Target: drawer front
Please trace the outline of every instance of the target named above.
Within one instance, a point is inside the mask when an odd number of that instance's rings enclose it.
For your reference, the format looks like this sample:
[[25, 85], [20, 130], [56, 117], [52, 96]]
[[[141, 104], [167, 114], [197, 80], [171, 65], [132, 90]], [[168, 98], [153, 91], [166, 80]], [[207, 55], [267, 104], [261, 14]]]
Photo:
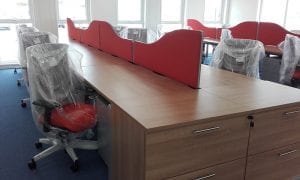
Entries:
[[276, 180], [295, 180], [300, 179], [300, 143], [295, 144], [287, 146], [286, 147], [277, 149], [263, 153], [248, 157], [246, 173], [246, 180], [265, 180], [269, 179]]
[[219, 165], [213, 166], [215, 167], [208, 168], [190, 173], [168, 179], [169, 180], [218, 180], [243, 180], [244, 178], [245, 164], [245, 158], [242, 159], [227, 163]]
[[255, 114], [253, 115], [254, 119], [254, 126], [250, 130], [249, 153], [249, 155], [253, 155], [257, 153], [263, 152], [295, 143], [300, 140], [300, 135], [299, 131], [300, 127], [300, 107], [296, 107], [294, 108], [285, 108], [273, 111], [270, 111], [262, 113]]
[[246, 157], [246, 152], [249, 133], [249, 123], [247, 119], [243, 117], [239, 118], [236, 118], [202, 123], [197, 125], [182, 127], [150, 134], [146, 135], [146, 179], [160, 179], [177, 176], [178, 175], [212, 166], [217, 164], [226, 162], [241, 158]]

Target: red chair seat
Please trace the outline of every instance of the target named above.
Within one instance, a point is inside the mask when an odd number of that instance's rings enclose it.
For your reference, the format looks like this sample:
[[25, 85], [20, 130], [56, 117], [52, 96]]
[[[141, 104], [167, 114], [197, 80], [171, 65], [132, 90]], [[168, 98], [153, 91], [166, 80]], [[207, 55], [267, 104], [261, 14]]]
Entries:
[[62, 109], [56, 109], [52, 111], [51, 118], [49, 123], [53, 126], [66, 129], [73, 132], [80, 132], [90, 128], [94, 126], [96, 121], [96, 112], [95, 108], [91, 105], [82, 103], [78, 104], [68, 104], [63, 106]]
[[300, 80], [300, 70], [298, 69], [296, 69], [293, 75], [293, 79], [295, 79]]

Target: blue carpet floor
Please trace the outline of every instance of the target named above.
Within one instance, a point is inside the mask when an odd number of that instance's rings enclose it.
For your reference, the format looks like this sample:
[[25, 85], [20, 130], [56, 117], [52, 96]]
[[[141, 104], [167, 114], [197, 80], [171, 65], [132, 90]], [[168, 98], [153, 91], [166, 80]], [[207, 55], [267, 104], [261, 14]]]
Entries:
[[16, 80], [21, 77], [21, 73], [18, 69], [18, 74], [14, 74], [12, 69], [8, 69], [6, 70], [0, 70], [0, 180], [7, 180], [77, 180], [87, 179], [92, 180], [106, 180], [108, 175], [107, 168], [97, 151], [81, 150], [75, 150], [80, 160], [80, 171], [75, 173], [70, 170], [70, 166], [73, 162], [68, 155], [63, 151], [59, 151], [53, 154], [48, 157], [37, 162], [37, 170], [32, 171], [28, 169], [27, 162], [40, 151], [33, 147], [38, 138], [42, 137], [33, 122], [30, 106], [23, 108], [19, 105], [21, 99], [28, 96], [25, 86], [18, 87], [16, 84]]

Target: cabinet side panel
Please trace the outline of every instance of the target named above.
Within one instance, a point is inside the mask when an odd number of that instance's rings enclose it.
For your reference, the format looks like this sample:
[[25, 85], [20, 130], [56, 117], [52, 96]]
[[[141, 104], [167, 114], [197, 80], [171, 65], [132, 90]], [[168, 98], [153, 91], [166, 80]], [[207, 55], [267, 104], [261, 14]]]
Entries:
[[145, 164], [144, 151], [144, 135], [145, 131], [144, 128], [128, 115], [117, 106], [113, 104], [112, 107], [112, 168], [110, 171], [111, 176], [110, 179], [117, 180], [140, 180], [144, 179], [144, 168]]

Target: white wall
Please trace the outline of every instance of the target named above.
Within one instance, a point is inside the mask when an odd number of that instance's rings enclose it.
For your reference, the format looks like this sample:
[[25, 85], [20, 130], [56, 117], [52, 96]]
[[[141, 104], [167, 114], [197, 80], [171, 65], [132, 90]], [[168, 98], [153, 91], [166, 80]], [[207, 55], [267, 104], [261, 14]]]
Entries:
[[54, 0], [32, 0], [33, 19], [33, 25], [39, 29], [41, 31], [50, 32], [56, 35], [58, 35], [57, 22], [56, 5], [56, 1]]
[[257, 17], [259, 2], [259, 0], [230, 0], [228, 5], [229, 5], [227, 21], [226, 24], [232, 26], [244, 21], [257, 21], [256, 17]]

